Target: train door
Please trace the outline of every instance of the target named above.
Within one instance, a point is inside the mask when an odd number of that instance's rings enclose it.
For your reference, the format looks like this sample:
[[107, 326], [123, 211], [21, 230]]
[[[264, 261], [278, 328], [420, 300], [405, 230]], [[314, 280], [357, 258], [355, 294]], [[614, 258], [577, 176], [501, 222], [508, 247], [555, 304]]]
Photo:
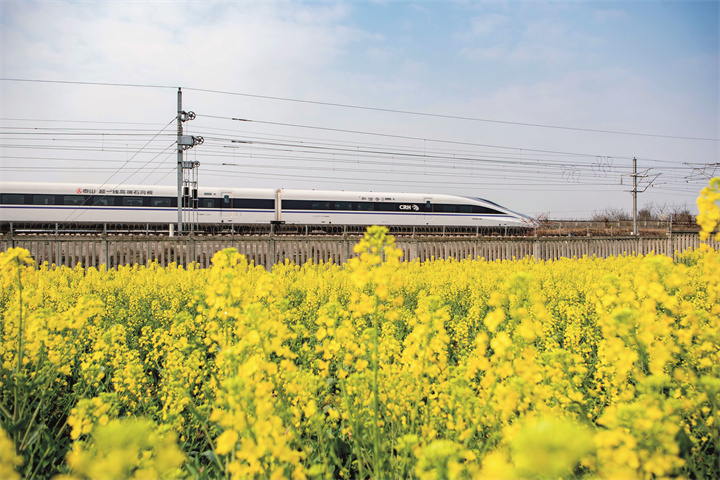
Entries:
[[427, 197], [423, 199], [425, 203], [423, 207], [424, 214], [424, 218], [427, 222], [428, 221], [432, 220], [434, 215], [433, 212], [434, 208], [433, 207], [433, 202], [431, 197]]
[[278, 223], [278, 224], [282, 223], [282, 189], [277, 189], [275, 193], [275, 217], [274, 222]]
[[227, 220], [232, 219], [233, 215], [232, 206], [232, 192], [222, 192], [220, 202], [221, 216], [223, 221]]

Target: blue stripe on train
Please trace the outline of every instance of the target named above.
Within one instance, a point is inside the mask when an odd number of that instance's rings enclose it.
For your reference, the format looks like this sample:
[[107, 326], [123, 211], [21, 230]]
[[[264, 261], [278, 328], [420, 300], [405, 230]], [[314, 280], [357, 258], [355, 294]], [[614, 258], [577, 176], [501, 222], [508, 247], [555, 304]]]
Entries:
[[[315, 210], [283, 210], [282, 214], [321, 214], [325, 215], [329, 214], [358, 215], [392, 215], [415, 216], [444, 216], [467, 217], [490, 217], [507, 218], [507, 214], [452, 213], [450, 212], [418, 212], [404, 211], [400, 212], [380, 211]], [[159, 208], [143, 207], [88, 206], [26, 205], [0, 205], [0, 209], [7, 209], [11, 208], [22, 209], [78, 210], [91, 211], [101, 210], [116, 211], [153, 211], [162, 212], [177, 211], [176, 207], [163, 207]], [[274, 209], [198, 209], [198, 212], [215, 213], [274, 213]], [[189, 211], [190, 209], [184, 208], [183, 211]]]

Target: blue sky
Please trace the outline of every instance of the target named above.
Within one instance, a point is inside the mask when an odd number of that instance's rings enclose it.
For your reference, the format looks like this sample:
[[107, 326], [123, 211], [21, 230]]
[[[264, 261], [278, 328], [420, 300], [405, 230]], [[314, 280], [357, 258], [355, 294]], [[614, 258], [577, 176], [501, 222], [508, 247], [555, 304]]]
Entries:
[[[655, 182], [640, 197], [640, 205], [690, 206], [709, 175], [720, 175], [718, 137], [718, 1], [642, 2], [403, 2], [127, 2], [3, 1], [0, 5], [2, 48], [0, 179], [9, 180], [173, 184], [172, 142], [176, 89], [91, 85], [97, 83], [184, 87], [184, 105], [199, 116], [185, 128], [207, 141], [188, 155], [201, 162], [200, 179], [204, 185], [452, 193], [485, 197], [532, 215], [583, 219], [608, 207], [630, 210], [629, 177], [633, 156]], [[15, 81], [11, 79], [81, 82], [77, 84]], [[253, 123], [233, 122], [232, 117], [254, 119]], [[353, 105], [367, 108], [349, 108], [327, 104]], [[413, 115], [388, 110], [435, 115]]]

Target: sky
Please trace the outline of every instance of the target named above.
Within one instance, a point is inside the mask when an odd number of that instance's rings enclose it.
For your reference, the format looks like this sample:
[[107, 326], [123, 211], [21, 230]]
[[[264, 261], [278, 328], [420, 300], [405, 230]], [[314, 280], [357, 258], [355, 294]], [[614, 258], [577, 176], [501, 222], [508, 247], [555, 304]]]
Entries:
[[452, 194], [485, 198], [535, 217], [583, 219], [612, 208], [632, 212], [633, 157], [637, 159], [639, 206], [666, 212], [686, 207], [695, 212], [695, 198], [711, 176], [720, 176], [719, 29], [720, 1], [609, 2], [561, 1], [324, 1], [306, 2], [223, 1], [1, 1], [0, 6], [1, 53], [0, 92], [0, 180], [66, 182], [79, 185], [176, 185], [177, 91], [182, 87], [182, 108], [197, 115], [182, 124], [185, 133], [205, 140], [185, 153], [185, 160], [198, 162], [199, 186], [285, 188]]

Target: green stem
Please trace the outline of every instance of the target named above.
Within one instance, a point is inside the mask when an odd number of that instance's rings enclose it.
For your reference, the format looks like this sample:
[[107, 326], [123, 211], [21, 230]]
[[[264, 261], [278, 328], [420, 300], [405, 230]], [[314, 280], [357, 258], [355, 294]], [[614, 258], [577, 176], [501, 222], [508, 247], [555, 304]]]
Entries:
[[[35, 469], [32, 473], [29, 478], [35, 478], [36, 471], [43, 463], [48, 454], [51, 450], [50, 446], [49, 448], [46, 448]], [[61, 427], [58, 431], [56, 435], [54, 440], [54, 444], [56, 445], [64, 429], [67, 425], [67, 420]]]
[[374, 442], [373, 452], [374, 454], [374, 475], [377, 480], [381, 478], [379, 470], [380, 466], [380, 450], [379, 419], [379, 394], [378, 381], [379, 359], [379, 343], [377, 305], [378, 298], [375, 296], [376, 308], [373, 317], [374, 344], [373, 349], [373, 398], [374, 420], [373, 424]]
[[323, 436], [323, 424], [316, 421], [316, 433], [318, 440], [318, 444], [320, 455], [321, 460], [323, 463], [323, 467], [327, 468], [327, 460], [325, 452], [325, 448]]
[[[490, 407], [491, 403], [489, 400], [483, 406], [477, 416], [478, 422], [482, 421], [482, 418], [489, 407]], [[494, 393], [495, 389], [498, 384], [498, 378], [496, 375], [492, 384], [491, 383], [488, 399], [491, 398]], [[483, 441], [482, 449], [480, 449], [480, 453], [483, 455], [489, 446], [490, 442], [490, 438], [488, 438], [487, 441]], [[477, 426], [474, 427], [477, 433]]]
[[205, 417], [201, 417], [197, 408], [192, 399], [189, 399], [188, 405], [192, 411], [193, 415], [200, 421], [198, 422], [207, 439], [209, 445], [213, 453], [213, 456], [217, 464], [223, 472], [227, 475], [227, 470], [220, 461], [215, 449], [214, 444], [207, 428], [206, 422], [204, 421]]
[[42, 397], [36, 408], [29, 422], [22, 440], [19, 448], [17, 452], [21, 452], [25, 447], [25, 443], [30, 432], [34, 422], [39, 412], [39, 411], [43, 404], [43, 399]]
[[[420, 415], [420, 400], [423, 388], [423, 380], [425, 376], [425, 370], [427, 354], [429, 344], [429, 340], [427, 345], [423, 345], [422, 352], [421, 369], [418, 378], [418, 383], [419, 387], [417, 387], [414, 405], [415, 409], [415, 415], [412, 416], [410, 424], [410, 432], [414, 434], [417, 433], [417, 427], [416, 423], [419, 419]], [[425, 407], [428, 409], [429, 395]]]
[[18, 346], [18, 353], [17, 372], [19, 373], [22, 367], [23, 345], [23, 311], [22, 292], [22, 288], [21, 271], [18, 267], [18, 283], [19, 305], [19, 324], [18, 337], [19, 341]]
[[[365, 478], [364, 471], [364, 463], [361, 446], [359, 442], [359, 436], [360, 430], [354, 417], [350, 417], [349, 422], [352, 428], [351, 435], [351, 439], [353, 443], [353, 447], [355, 451], [355, 455], [357, 460], [359, 473], [358, 478], [363, 479]], [[340, 382], [342, 399], [345, 404], [345, 408], [348, 413], [352, 412], [349, 396], [346, 389], [345, 382]], [[341, 423], [341, 427], [345, 423], [344, 419]]]
[[[19, 404], [18, 379], [19, 379], [22, 366], [23, 342], [22, 294], [22, 282], [20, 266], [18, 263], [18, 287], [19, 309], [18, 336], [18, 350], [17, 357], [18, 355], [14, 388], [14, 401], [12, 421], [13, 424], [17, 423], [19, 415], [18, 408]], [[16, 451], [19, 451], [18, 438], [14, 435], [14, 444]]]

